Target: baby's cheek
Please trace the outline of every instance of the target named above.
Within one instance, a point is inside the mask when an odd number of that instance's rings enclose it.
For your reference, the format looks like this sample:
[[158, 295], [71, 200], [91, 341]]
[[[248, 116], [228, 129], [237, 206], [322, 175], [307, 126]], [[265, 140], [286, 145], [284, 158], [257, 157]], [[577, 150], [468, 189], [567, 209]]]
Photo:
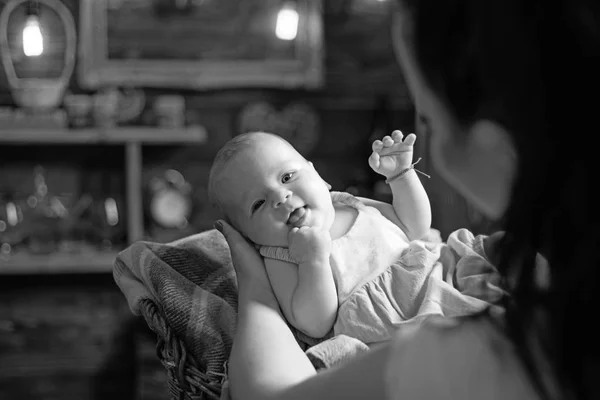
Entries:
[[285, 246], [287, 243], [287, 229], [284, 229], [271, 221], [261, 220], [263, 221], [255, 221], [247, 227], [250, 240], [258, 244], [272, 246]]

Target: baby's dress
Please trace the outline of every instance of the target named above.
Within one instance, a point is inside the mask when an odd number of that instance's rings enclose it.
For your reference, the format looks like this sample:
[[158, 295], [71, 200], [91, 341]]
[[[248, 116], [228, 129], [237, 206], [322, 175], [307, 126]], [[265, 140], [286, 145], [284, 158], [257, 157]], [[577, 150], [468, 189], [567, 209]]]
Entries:
[[[488, 301], [498, 300], [501, 292], [488, 277], [495, 277], [495, 269], [489, 265], [482, 254], [483, 245], [466, 230], [454, 232], [455, 249], [446, 244], [417, 241], [409, 242], [404, 232], [373, 207], [367, 206], [350, 194], [341, 192], [332, 192], [332, 201], [354, 207], [358, 212], [353, 224], [345, 235], [333, 241], [330, 262], [338, 297], [338, 313], [333, 329], [334, 335], [344, 334], [369, 344], [389, 340], [401, 324], [431, 315], [457, 316], [471, 314], [480, 311], [489, 305]], [[290, 256], [287, 248], [262, 246], [259, 251], [263, 257], [282, 260], [297, 264]], [[466, 258], [468, 271], [475, 272], [476, 282], [467, 275], [467, 284], [461, 292], [456, 286], [460, 265]], [[476, 297], [466, 294], [464, 290], [481, 296]]]

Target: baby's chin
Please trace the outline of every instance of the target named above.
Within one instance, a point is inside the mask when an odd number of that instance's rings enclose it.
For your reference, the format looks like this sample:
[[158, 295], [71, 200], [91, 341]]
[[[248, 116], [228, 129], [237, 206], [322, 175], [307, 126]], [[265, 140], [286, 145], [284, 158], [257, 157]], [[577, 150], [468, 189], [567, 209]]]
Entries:
[[262, 246], [277, 247], [288, 247], [287, 233], [282, 235], [274, 235], [270, 236], [260, 235], [251, 235], [247, 238], [252, 242], [258, 247]]

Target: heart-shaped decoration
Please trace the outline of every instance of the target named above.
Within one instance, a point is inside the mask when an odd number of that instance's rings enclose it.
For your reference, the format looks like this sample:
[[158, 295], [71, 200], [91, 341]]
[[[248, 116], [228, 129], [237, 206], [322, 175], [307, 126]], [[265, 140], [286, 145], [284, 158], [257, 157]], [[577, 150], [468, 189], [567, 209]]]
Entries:
[[310, 106], [304, 103], [292, 103], [279, 110], [269, 103], [265, 102], [253, 102], [245, 106], [240, 112], [238, 119], [238, 132], [241, 133], [255, 131], [263, 131], [279, 135], [291, 143], [296, 149], [300, 153], [305, 156], [313, 150], [318, 141], [320, 132], [320, 125], [317, 112]]

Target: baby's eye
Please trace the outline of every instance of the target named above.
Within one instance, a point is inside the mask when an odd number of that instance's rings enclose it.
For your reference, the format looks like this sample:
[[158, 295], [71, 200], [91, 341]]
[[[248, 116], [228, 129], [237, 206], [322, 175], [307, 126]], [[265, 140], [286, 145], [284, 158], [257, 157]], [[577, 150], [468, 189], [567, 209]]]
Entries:
[[254, 212], [260, 208], [264, 202], [264, 200], [258, 200], [252, 205], [251, 210], [253, 212]]
[[285, 173], [282, 177], [282, 183], [286, 183], [287, 182], [292, 178], [293, 174], [294, 173]]

